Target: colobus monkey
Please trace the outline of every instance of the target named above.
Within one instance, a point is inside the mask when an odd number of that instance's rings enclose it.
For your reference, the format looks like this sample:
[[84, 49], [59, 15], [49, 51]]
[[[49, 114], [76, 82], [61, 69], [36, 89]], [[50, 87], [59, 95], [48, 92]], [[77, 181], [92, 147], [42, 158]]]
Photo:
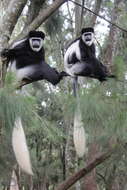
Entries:
[[83, 28], [81, 32], [81, 36], [70, 44], [65, 53], [64, 60], [64, 66], [66, 71], [69, 75], [73, 77], [78, 76], [82, 76], [95, 78], [102, 82], [103, 81], [107, 80], [107, 77], [116, 77], [113, 75], [109, 75], [106, 67], [96, 58], [94, 40], [94, 29], [90, 27], [88, 28]]
[[43, 47], [43, 43], [45, 36], [45, 34], [43, 32], [39, 31], [30, 31], [27, 37], [15, 43], [14, 43], [10, 49], [4, 49], [2, 53], [1, 54], [2, 56], [7, 57], [10, 64], [11, 71], [15, 71], [16, 72], [16, 76], [18, 80], [25, 84], [40, 80], [45, 79], [54, 85], [56, 85], [63, 77], [65, 73], [66, 72], [60, 72], [60, 73], [55, 69], [49, 66], [45, 61], [45, 52]]

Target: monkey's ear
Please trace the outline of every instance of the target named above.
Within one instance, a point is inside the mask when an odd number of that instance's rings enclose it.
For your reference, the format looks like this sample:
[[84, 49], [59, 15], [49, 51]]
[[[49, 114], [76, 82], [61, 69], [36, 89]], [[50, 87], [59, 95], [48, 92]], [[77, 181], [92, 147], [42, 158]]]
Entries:
[[81, 33], [82, 34], [86, 32], [90, 32], [94, 33], [94, 28], [90, 27], [86, 27], [88, 28], [82, 28]]
[[36, 31], [36, 36], [39, 37], [41, 37], [44, 41], [45, 35], [45, 33], [41, 31]]
[[43, 39], [45, 38], [45, 33], [43, 32], [39, 32], [42, 34], [40, 34]]

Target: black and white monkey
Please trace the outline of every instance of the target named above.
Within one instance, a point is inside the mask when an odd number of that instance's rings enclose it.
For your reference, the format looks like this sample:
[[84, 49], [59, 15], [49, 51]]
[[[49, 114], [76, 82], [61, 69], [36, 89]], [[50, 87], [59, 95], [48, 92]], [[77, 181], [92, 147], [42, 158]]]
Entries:
[[11, 71], [12, 71], [16, 72], [16, 76], [18, 81], [21, 81], [22, 85], [24, 85], [28, 83], [31, 83], [35, 81], [42, 80], [44, 79], [55, 85], [60, 82], [60, 81], [63, 77], [65, 73], [66, 72], [60, 72], [60, 73], [55, 69], [49, 66], [45, 61], [45, 52], [43, 47], [43, 43], [45, 36], [45, 34], [43, 32], [39, 31], [30, 31], [27, 37], [13, 44], [11, 48], [3, 50], [1, 54], [2, 56], [7, 57], [10, 67]]
[[65, 53], [64, 58], [64, 66], [66, 71], [69, 75], [73, 77], [78, 76], [82, 76], [89, 77], [97, 79], [102, 82], [106, 80], [107, 80], [108, 76], [110, 78], [116, 77], [114, 75], [110, 75], [107, 70], [106, 66], [103, 65], [96, 57], [95, 47], [94, 42], [94, 29], [90, 27], [86, 28], [83, 28], [81, 32], [81, 36], [70, 44]]

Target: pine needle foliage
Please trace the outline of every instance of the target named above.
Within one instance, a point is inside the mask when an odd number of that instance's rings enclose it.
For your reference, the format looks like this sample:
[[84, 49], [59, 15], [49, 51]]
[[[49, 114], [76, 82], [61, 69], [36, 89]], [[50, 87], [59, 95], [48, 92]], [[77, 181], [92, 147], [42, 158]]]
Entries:
[[96, 139], [97, 140], [103, 140], [103, 142], [105, 142], [113, 136], [115, 136], [120, 139], [126, 139], [127, 137], [126, 122], [127, 124], [127, 115], [126, 102], [127, 100], [126, 93], [123, 94], [123, 91], [119, 82], [108, 81], [110, 82], [107, 82], [103, 85], [98, 86], [98, 83], [95, 87], [88, 90], [85, 89], [80, 92], [80, 103], [81, 107], [84, 126], [89, 136], [89, 137], [92, 141]]
[[13, 167], [16, 162], [13, 152], [12, 147], [10, 141], [10, 137], [9, 139], [7, 135], [4, 135], [1, 142], [0, 149], [0, 172], [1, 170], [0, 175], [0, 179], [4, 178], [6, 180], [9, 178], [10, 179], [11, 172], [13, 168]]
[[116, 76], [118, 76], [116, 77], [120, 79], [123, 78], [126, 70], [126, 66], [124, 62], [124, 58], [121, 56], [116, 56], [114, 59], [114, 70]]
[[[29, 96], [21, 95], [23, 94], [19, 91], [21, 90], [17, 91], [15, 89], [15, 85], [12, 85], [11, 82], [9, 83], [10, 82], [6, 83], [5, 87], [0, 89], [0, 121], [1, 119], [3, 126], [4, 124], [5, 129], [10, 129], [14, 126], [14, 122], [17, 117], [20, 117], [26, 121], [29, 121], [29, 125], [31, 120], [32, 121], [33, 116], [33, 112], [35, 109], [35, 102], [34, 98], [33, 98]], [[10, 79], [8, 80], [12, 80], [12, 79], [9, 75]]]
[[62, 12], [58, 11], [56, 12], [49, 18], [45, 24], [45, 28], [47, 33], [52, 37], [61, 31], [61, 30], [64, 20], [60, 15], [62, 14], [60, 13]]

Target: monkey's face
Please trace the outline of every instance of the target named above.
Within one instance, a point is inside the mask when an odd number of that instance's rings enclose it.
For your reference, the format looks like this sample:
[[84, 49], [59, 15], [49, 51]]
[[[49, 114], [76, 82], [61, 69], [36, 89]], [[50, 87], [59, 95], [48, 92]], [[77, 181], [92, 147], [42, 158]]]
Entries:
[[40, 51], [43, 45], [43, 39], [40, 37], [31, 37], [30, 39], [29, 37], [29, 42], [30, 46], [33, 51], [38, 52]]
[[91, 46], [94, 41], [94, 34], [91, 32], [86, 32], [82, 34], [82, 39], [84, 43], [88, 46]]

